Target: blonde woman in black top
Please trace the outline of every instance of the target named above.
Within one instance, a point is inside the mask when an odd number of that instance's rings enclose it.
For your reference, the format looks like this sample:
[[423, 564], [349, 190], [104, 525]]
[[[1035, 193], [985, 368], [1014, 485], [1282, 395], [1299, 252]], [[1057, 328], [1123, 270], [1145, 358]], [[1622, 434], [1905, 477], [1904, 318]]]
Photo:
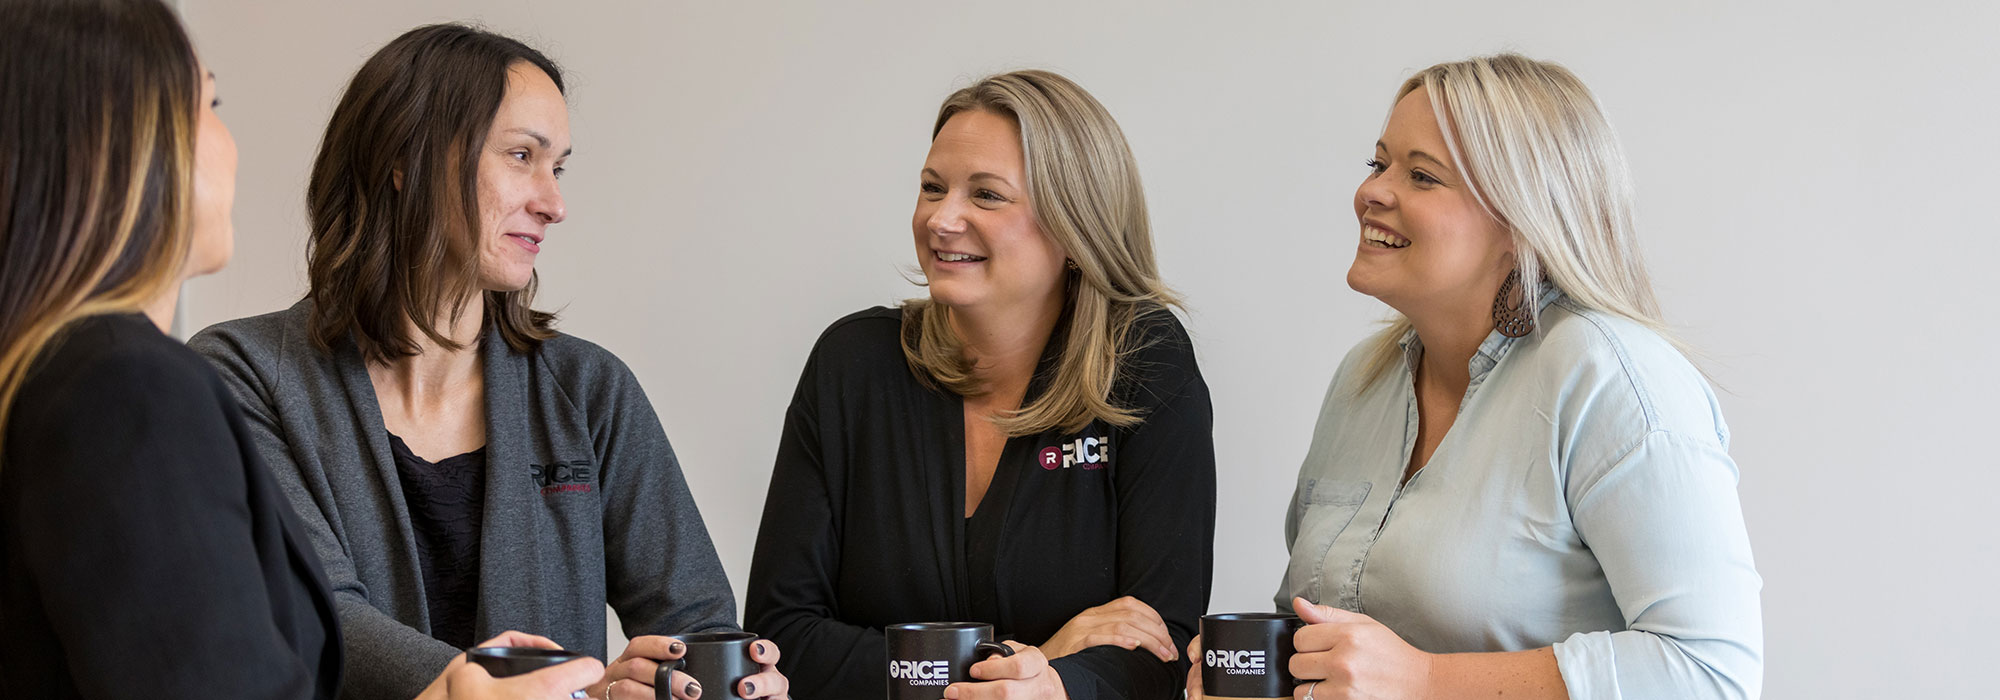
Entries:
[[[0, 10], [0, 206], [0, 522], [0, 686], [9, 698], [332, 698], [338, 694], [342, 660], [340, 636], [323, 572], [272, 478], [249, 442], [235, 401], [205, 361], [166, 335], [182, 280], [220, 269], [230, 256], [235, 145], [217, 114], [214, 76], [202, 68], [171, 10], [157, 0], [8, 0]], [[499, 682], [459, 657], [421, 694], [423, 698], [558, 698], [596, 679], [603, 665], [587, 659]], [[542, 638], [510, 632], [487, 644], [554, 646]]]
[[1178, 658], [1207, 602], [1214, 512], [1214, 467], [1209, 398], [1186, 333], [1169, 309], [1178, 301], [1158, 278], [1136, 166], [1107, 110], [1077, 85], [1050, 72], [1024, 71], [990, 77], [947, 98], [936, 119], [931, 149], [920, 173], [912, 230], [930, 298], [856, 313], [833, 324], [815, 346], [789, 411], [753, 560], [745, 624], [788, 650], [778, 666], [795, 682], [831, 697], [881, 697], [887, 682], [884, 625], [906, 622], [961, 620], [987, 622], [1022, 652], [971, 666], [972, 682], [947, 687], [947, 698], [1153, 698], [1177, 695], [1186, 666]]

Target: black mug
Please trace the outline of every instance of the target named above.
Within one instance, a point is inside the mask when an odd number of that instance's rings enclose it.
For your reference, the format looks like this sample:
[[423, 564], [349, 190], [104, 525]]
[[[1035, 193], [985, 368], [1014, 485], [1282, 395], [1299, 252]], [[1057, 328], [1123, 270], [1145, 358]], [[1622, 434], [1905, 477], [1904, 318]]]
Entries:
[[973, 680], [969, 674], [969, 666], [992, 656], [1010, 657], [1014, 652], [1011, 647], [992, 641], [993, 629], [989, 624], [965, 622], [928, 622], [890, 625], [886, 628], [889, 688], [887, 697], [891, 700], [940, 700], [947, 685]]
[[547, 667], [586, 657], [586, 655], [564, 650], [527, 647], [479, 647], [468, 650], [467, 659], [481, 666], [494, 678], [503, 678], [527, 673]]
[[1217, 700], [1291, 698], [1296, 681], [1289, 671], [1289, 662], [1295, 651], [1293, 633], [1304, 624], [1296, 616], [1279, 613], [1206, 614], [1201, 620], [1203, 690], [1206, 697]]
[[759, 638], [751, 632], [708, 632], [676, 635], [676, 639], [685, 645], [685, 652], [679, 660], [659, 665], [655, 678], [656, 700], [672, 700], [671, 673], [677, 670], [689, 676], [700, 685], [702, 698], [743, 698], [738, 687], [742, 680], [758, 672], [759, 667], [750, 655], [750, 645]]

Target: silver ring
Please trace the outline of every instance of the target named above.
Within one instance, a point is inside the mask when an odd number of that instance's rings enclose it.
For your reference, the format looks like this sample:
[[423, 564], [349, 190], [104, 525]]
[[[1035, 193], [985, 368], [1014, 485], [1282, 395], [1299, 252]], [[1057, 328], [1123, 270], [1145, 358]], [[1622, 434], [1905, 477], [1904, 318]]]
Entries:
[[606, 691], [604, 695], [604, 700], [611, 700], [612, 693], [616, 683], [621, 682], [626, 679], [621, 678], [619, 679], [615, 679], [606, 685]]
[[1315, 680], [1308, 686], [1308, 690], [1305, 696], [1304, 700], [1315, 700], [1314, 696], [1314, 692], [1319, 681]]

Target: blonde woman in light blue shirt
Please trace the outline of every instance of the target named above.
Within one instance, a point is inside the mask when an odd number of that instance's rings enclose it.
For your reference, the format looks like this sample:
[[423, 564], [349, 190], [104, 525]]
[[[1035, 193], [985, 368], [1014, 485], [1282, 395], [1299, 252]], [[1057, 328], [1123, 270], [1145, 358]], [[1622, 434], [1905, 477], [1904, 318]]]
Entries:
[[[1347, 283], [1399, 312], [1387, 328], [1349, 353], [1330, 385], [1285, 524], [1290, 561], [1276, 600], [1309, 623], [1295, 635], [1298, 698], [1459, 698], [1632, 700], [1759, 697], [1762, 678], [1760, 590], [1736, 491], [1738, 473], [1716, 395], [1664, 326], [1640, 254], [1632, 217], [1632, 189], [1620, 147], [1592, 94], [1561, 66], [1507, 54], [1433, 66], [1404, 83], [1354, 199], [1359, 246]], [[1189, 680], [1192, 697], [1201, 697], [1198, 667]]]

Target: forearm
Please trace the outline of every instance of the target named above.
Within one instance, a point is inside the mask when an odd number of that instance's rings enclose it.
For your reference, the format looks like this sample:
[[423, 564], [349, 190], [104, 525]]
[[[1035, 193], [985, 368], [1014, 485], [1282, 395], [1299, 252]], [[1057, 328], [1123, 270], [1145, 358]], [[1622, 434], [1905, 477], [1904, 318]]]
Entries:
[[417, 697], [461, 650], [394, 620], [359, 597], [348, 593], [336, 593], [336, 599], [345, 651], [342, 696], [348, 698]]
[[1431, 658], [1427, 700], [1456, 700], [1464, 698], [1506, 697], [1512, 700], [1569, 700], [1552, 647], [1543, 647], [1531, 650], [1508, 652], [1434, 654]]

